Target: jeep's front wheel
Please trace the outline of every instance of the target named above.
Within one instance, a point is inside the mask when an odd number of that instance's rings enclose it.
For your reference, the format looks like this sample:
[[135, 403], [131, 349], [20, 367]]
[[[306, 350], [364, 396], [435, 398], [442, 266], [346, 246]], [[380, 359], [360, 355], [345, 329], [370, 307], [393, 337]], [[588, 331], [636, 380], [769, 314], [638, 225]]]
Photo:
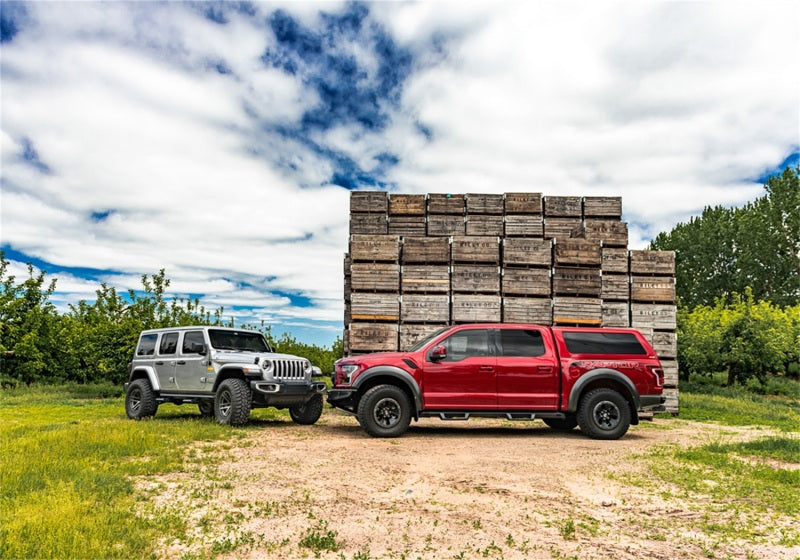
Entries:
[[158, 406], [156, 402], [154, 392], [148, 380], [142, 379], [138, 379], [131, 382], [126, 393], [125, 403], [126, 413], [129, 418], [137, 420], [148, 417], [154, 416], [157, 410]]
[[618, 439], [626, 433], [630, 425], [631, 417], [630, 408], [625, 398], [618, 392], [612, 389], [600, 388], [588, 392], [581, 399], [577, 414], [578, 422], [582, 431], [592, 439], [613, 440]]
[[236, 426], [246, 424], [249, 418], [251, 403], [251, 394], [249, 386], [244, 380], [236, 378], [232, 378], [223, 381], [218, 388], [214, 402], [214, 416], [219, 424]]
[[323, 402], [322, 395], [315, 395], [307, 402], [300, 405], [294, 405], [289, 408], [289, 412], [292, 419], [295, 423], [303, 425], [313, 425], [320, 417], [323, 410]]
[[401, 389], [393, 385], [379, 385], [370, 389], [364, 394], [359, 403], [357, 416], [359, 422], [369, 435], [376, 437], [397, 437], [403, 434], [408, 428], [411, 417], [410, 403], [407, 394]]

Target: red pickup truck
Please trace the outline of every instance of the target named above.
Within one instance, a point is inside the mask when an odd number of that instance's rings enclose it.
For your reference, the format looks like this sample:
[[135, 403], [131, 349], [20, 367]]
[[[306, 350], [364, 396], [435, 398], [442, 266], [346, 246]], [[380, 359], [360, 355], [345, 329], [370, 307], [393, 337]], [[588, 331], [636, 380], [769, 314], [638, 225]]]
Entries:
[[641, 333], [632, 329], [553, 327], [529, 324], [469, 324], [444, 328], [418, 343], [407, 352], [371, 354], [344, 358], [336, 362], [332, 388], [328, 391], [328, 403], [354, 414], [366, 432], [375, 437], [398, 437], [406, 431], [412, 418], [438, 417], [444, 420], [466, 420], [472, 417], [499, 417], [515, 420], [541, 419], [554, 430], [571, 430], [577, 426], [589, 437], [597, 439], [618, 439], [624, 435], [631, 424], [638, 424], [638, 410], [663, 410], [663, 371], [655, 351]]

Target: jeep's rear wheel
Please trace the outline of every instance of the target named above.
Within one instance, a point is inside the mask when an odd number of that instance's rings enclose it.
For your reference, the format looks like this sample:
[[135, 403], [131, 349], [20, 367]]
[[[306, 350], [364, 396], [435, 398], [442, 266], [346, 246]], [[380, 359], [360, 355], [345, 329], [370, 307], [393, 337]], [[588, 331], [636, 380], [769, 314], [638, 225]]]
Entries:
[[233, 378], [224, 381], [219, 385], [214, 402], [214, 414], [218, 423], [225, 425], [232, 425], [236, 426], [246, 424], [249, 418], [251, 403], [251, 392], [249, 387], [243, 379]]
[[309, 401], [301, 405], [294, 405], [289, 408], [290, 416], [295, 423], [303, 425], [313, 425], [320, 417], [323, 410], [323, 402], [322, 395], [314, 395]]
[[403, 434], [409, 426], [411, 415], [410, 405], [408, 397], [402, 389], [393, 385], [379, 385], [368, 390], [360, 400], [357, 414], [359, 422], [370, 435], [376, 437], [397, 437]]
[[578, 424], [577, 418], [573, 415], [569, 415], [564, 418], [544, 418], [542, 419], [546, 425], [552, 429], [559, 431], [572, 431]]
[[131, 382], [126, 393], [125, 403], [126, 413], [129, 418], [137, 420], [155, 415], [158, 405], [156, 402], [154, 392], [148, 380], [142, 379], [138, 379]]
[[205, 417], [209, 417], [214, 416], [215, 409], [213, 400], [207, 399], [209, 400], [202, 400], [198, 402], [198, 408], [201, 416]]
[[618, 392], [612, 389], [600, 388], [588, 392], [581, 399], [577, 415], [578, 422], [582, 431], [591, 438], [596, 439], [611, 440], [618, 439], [626, 433], [630, 425], [631, 417], [630, 408], [625, 398]]

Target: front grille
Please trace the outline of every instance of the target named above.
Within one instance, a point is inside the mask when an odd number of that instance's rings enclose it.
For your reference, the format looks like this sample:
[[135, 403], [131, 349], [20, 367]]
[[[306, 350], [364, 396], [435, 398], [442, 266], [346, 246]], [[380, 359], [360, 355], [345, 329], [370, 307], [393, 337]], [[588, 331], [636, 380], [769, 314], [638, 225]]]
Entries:
[[274, 360], [274, 367], [273, 376], [275, 379], [288, 380], [305, 380], [304, 365], [304, 361], [296, 360]]

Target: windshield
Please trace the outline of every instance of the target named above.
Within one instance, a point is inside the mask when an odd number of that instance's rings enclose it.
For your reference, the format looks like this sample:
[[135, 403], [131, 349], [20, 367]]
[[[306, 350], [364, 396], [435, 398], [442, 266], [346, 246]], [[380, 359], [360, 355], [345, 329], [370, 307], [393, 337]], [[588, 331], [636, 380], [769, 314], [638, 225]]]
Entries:
[[254, 352], [272, 352], [272, 351], [262, 334], [256, 332], [224, 330], [218, 329], [208, 329], [209, 337], [211, 346], [216, 349], [221, 350], [247, 351]]
[[446, 331], [450, 329], [450, 327], [446, 327], [436, 331], [423, 339], [419, 341], [410, 348], [407, 352], [415, 352], [421, 349], [431, 341]]

